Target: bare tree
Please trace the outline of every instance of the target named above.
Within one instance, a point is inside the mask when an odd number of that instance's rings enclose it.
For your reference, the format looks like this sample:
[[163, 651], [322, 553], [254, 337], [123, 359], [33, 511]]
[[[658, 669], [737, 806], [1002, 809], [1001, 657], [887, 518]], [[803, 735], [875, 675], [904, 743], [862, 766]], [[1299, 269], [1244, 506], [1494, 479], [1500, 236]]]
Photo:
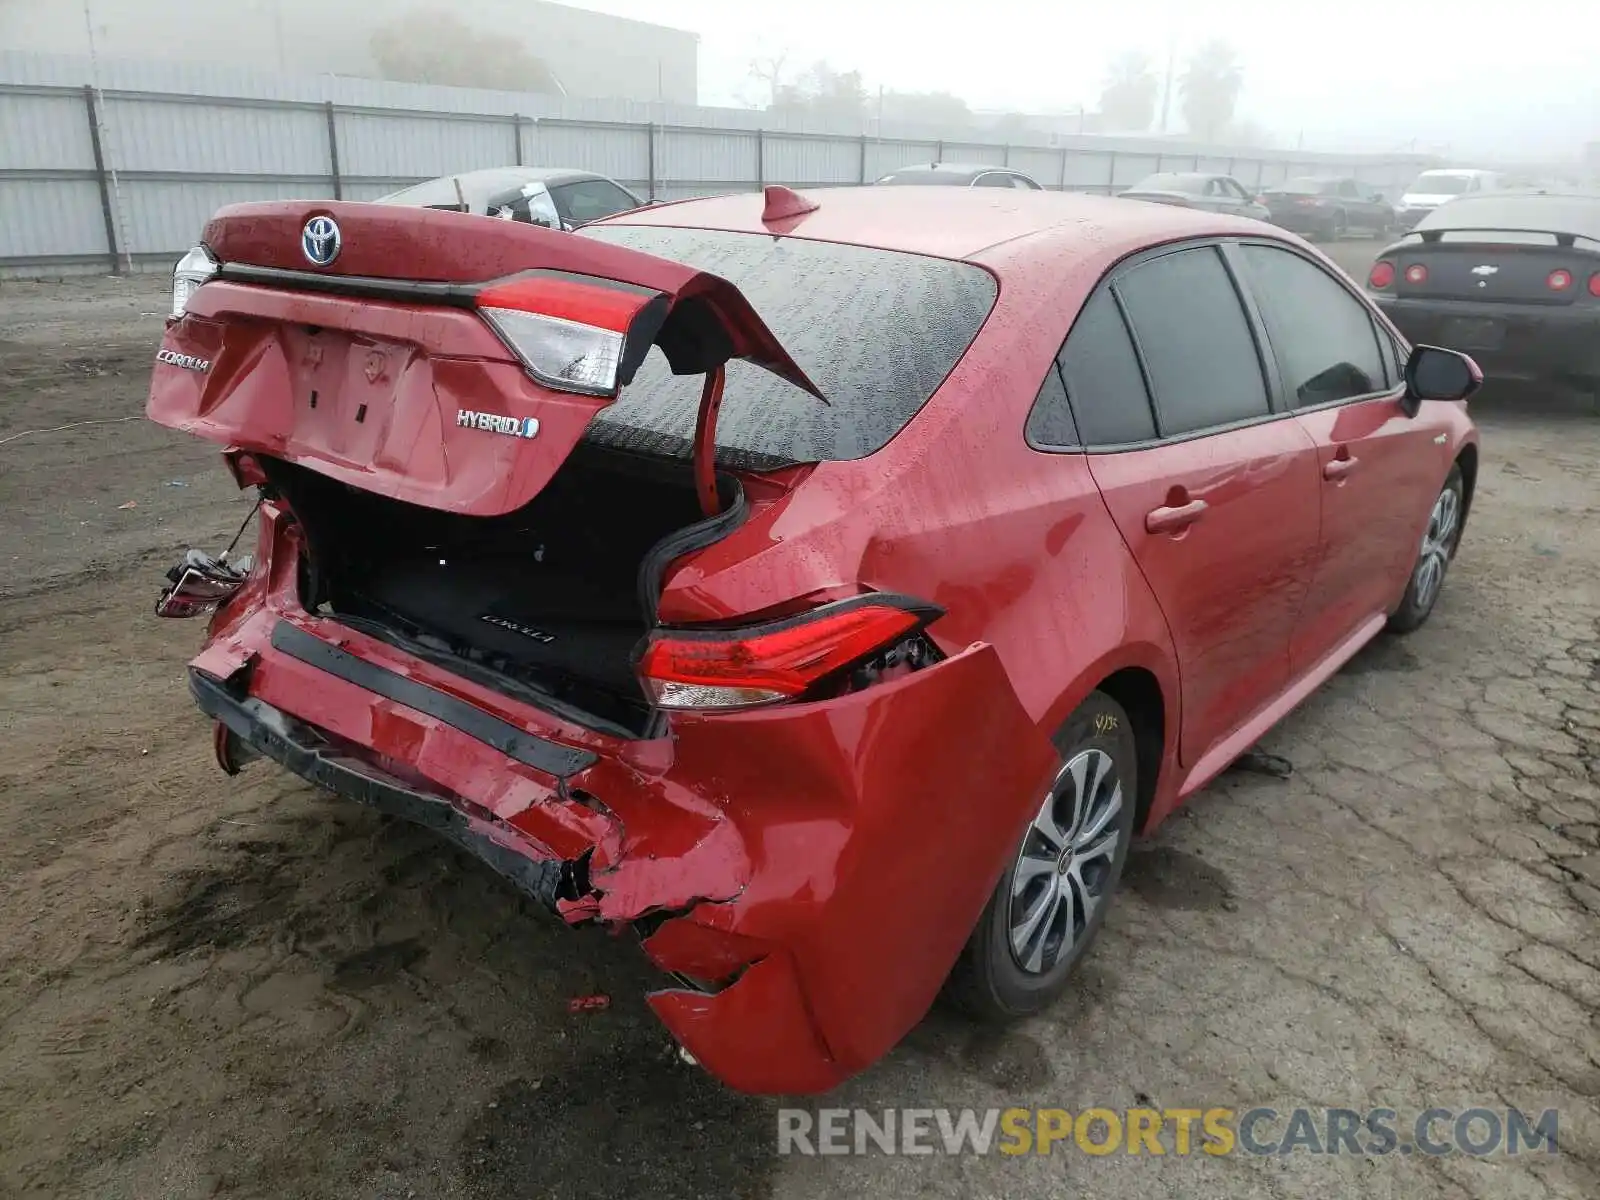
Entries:
[[1108, 131], [1139, 132], [1148, 130], [1154, 120], [1160, 83], [1149, 56], [1136, 51], [1130, 51], [1119, 56], [1112, 64], [1103, 86], [1100, 103], [1101, 113]]
[[862, 78], [858, 71], [840, 72], [823, 60], [814, 63], [791, 84], [781, 84], [776, 88], [771, 108], [775, 111], [807, 114], [842, 121], [862, 121], [866, 114], [866, 96]]
[[752, 78], [766, 84], [768, 93], [766, 100], [767, 107], [777, 107], [780, 89], [784, 86], [784, 70], [789, 60], [789, 52], [784, 50], [774, 54], [751, 60], [749, 73]]
[[1181, 81], [1183, 113], [1191, 135], [1206, 140], [1217, 140], [1231, 123], [1243, 81], [1243, 70], [1231, 45], [1219, 40], [1213, 40], [1201, 46], [1190, 59]]
[[889, 91], [882, 95], [881, 117], [887, 121], [950, 129], [965, 127], [971, 123], [972, 115], [968, 105], [962, 98], [947, 92], [910, 93]]

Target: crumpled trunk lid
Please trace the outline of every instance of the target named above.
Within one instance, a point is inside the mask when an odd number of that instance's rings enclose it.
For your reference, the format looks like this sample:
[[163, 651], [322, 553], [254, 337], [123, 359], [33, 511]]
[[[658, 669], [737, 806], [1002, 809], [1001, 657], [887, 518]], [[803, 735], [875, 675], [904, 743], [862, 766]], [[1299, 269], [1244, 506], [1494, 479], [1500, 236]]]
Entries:
[[[221, 265], [216, 277], [192, 294], [185, 317], [170, 324], [153, 376], [147, 413], [154, 421], [241, 450], [270, 454], [391, 498], [472, 515], [500, 515], [524, 506], [548, 484], [596, 414], [612, 403], [652, 346], [661, 348], [676, 374], [714, 374], [732, 357], [746, 358], [816, 394], [816, 390], [733, 284], [688, 266], [580, 236], [486, 218], [376, 205], [281, 202], [225, 208], [205, 229], [204, 244]], [[480, 297], [495, 284], [497, 296], [513, 290], [537, 317], [611, 329], [623, 338], [616, 384], [603, 394], [580, 394], [541, 382], [479, 311]], [[337, 252], [326, 266], [315, 265], [309, 250], [327, 247], [325, 218], [337, 225]], [[715, 421], [705, 421], [708, 459]], [[320, 246], [307, 232], [315, 220]]]

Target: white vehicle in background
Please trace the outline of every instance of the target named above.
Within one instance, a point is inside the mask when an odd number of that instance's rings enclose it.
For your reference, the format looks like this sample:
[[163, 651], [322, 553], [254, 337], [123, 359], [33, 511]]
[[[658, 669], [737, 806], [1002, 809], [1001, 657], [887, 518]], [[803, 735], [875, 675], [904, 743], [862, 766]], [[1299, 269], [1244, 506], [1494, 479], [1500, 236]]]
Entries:
[[1406, 190], [1396, 208], [1397, 221], [1401, 228], [1408, 229], [1443, 204], [1461, 195], [1498, 190], [1503, 186], [1500, 173], [1488, 170], [1460, 168], [1431, 170], [1421, 173]]

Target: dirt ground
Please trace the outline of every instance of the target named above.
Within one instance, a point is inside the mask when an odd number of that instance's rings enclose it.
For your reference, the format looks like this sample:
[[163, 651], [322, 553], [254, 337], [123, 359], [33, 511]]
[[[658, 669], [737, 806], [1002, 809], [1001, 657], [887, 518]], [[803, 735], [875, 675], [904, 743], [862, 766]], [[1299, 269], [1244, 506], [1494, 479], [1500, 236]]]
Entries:
[[[202, 628], [152, 616], [158, 576], [181, 546], [226, 544], [247, 509], [211, 450], [138, 420], [164, 301], [162, 280], [0, 286], [0, 628], [0, 1194], [21, 1197], [736, 1197], [1085, 1195], [1119, 1197], [1594, 1197], [1600, 1194], [1600, 421], [1527, 411], [1520, 402], [1480, 405], [1485, 451], [1476, 511], [1438, 613], [1417, 636], [1373, 645], [1267, 740], [1297, 768], [1291, 781], [1231, 773], [1132, 855], [1125, 892], [1067, 1001], [1007, 1032], [979, 1034], [938, 1010], [890, 1058], [827, 1101], [836, 1106], [1324, 1106], [1560, 1109], [1560, 1153], [1483, 1159], [1321, 1157], [777, 1158], [775, 1101], [731, 1095], [679, 1059], [639, 998], [654, 980], [628, 943], [567, 930], [531, 909], [484, 870], [421, 833], [321, 796], [265, 765], [226, 780], [182, 680]], [[598, 991], [614, 997], [608, 1012], [570, 1016], [568, 998]], [[90, 420], [109, 422], [4, 441], [24, 431]]]

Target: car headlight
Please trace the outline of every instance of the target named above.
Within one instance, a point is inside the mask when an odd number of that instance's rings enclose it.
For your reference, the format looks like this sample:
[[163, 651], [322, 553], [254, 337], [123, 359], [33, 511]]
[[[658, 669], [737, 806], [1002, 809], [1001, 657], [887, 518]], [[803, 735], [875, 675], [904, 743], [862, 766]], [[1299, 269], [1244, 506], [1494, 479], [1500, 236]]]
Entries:
[[197, 290], [218, 272], [221, 266], [204, 246], [197, 246], [189, 251], [176, 266], [174, 273], [171, 318], [176, 321], [184, 316], [189, 301]]

